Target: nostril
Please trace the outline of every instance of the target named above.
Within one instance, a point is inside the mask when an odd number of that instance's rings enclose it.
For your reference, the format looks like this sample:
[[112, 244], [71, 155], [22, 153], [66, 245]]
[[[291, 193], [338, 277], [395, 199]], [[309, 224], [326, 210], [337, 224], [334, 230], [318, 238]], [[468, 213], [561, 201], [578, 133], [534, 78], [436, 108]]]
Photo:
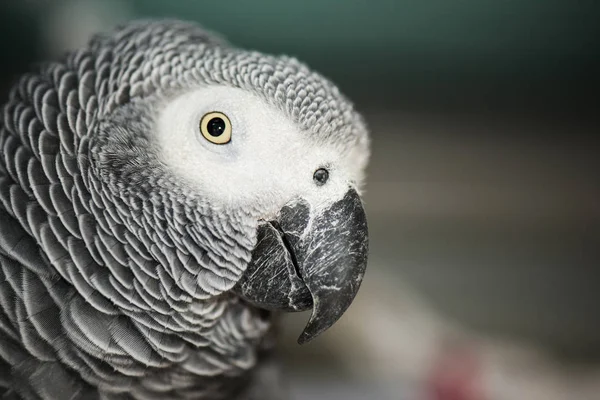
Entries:
[[313, 178], [316, 184], [320, 186], [324, 185], [328, 180], [329, 178], [329, 173], [327, 169], [323, 168], [318, 168], [314, 173]]

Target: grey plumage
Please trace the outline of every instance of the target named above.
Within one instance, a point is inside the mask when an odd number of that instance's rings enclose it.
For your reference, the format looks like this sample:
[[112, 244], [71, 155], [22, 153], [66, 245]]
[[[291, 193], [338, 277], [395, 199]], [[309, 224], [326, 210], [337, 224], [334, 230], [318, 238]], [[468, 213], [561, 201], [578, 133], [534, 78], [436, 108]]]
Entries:
[[218, 208], [171, 173], [159, 159], [157, 145], [149, 138], [156, 106], [183, 90], [204, 85], [223, 85], [248, 90], [282, 111], [300, 128], [320, 141], [335, 141], [340, 147], [366, 142], [366, 132], [358, 114], [332, 84], [292, 58], [267, 56], [230, 47], [225, 41], [192, 24], [174, 21], [129, 23], [109, 34], [96, 36], [88, 46], [21, 78], [14, 88], [0, 118], [0, 391], [6, 398], [45, 399], [243, 399], [263, 352], [268, 353], [272, 317], [241, 299], [231, 291], [249, 264], [256, 241], [259, 210]]

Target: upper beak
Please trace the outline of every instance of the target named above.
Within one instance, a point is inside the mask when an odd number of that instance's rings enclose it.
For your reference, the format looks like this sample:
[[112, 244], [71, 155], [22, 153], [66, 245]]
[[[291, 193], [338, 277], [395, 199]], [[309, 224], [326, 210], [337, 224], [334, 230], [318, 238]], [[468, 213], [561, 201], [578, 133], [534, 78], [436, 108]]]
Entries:
[[298, 341], [302, 344], [312, 339], [334, 324], [351, 304], [359, 289], [367, 265], [368, 237], [366, 217], [360, 198], [354, 189], [350, 189], [343, 198], [321, 212], [314, 212], [306, 201], [299, 199], [283, 207], [276, 221], [261, 223], [258, 229], [258, 240], [249, 266], [234, 290], [245, 299], [262, 308], [292, 311], [303, 311], [312, 307], [312, 314]]

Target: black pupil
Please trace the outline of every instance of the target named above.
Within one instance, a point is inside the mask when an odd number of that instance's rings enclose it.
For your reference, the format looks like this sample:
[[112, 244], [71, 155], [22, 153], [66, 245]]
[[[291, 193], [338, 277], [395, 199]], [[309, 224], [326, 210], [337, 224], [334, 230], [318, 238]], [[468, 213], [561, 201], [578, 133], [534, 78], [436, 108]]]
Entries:
[[329, 174], [327, 170], [323, 168], [321, 168], [314, 172], [314, 180], [315, 180], [317, 184], [322, 185], [327, 182], [328, 178], [329, 178]]
[[226, 126], [225, 122], [222, 118], [218, 117], [213, 117], [215, 118], [210, 119], [207, 124], [207, 130], [210, 135], [216, 137], [222, 135], [225, 130]]

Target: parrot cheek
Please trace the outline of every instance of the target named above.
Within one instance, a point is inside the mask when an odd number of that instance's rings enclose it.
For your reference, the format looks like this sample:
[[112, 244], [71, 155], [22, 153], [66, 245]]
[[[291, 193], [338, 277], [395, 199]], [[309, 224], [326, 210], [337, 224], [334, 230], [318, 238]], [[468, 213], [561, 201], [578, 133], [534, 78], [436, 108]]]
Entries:
[[276, 221], [264, 222], [259, 225], [257, 241], [250, 264], [234, 290], [243, 298], [261, 308], [289, 311], [303, 311], [312, 308], [312, 314], [298, 341], [302, 344], [312, 339], [334, 324], [351, 304], [359, 289], [367, 265], [368, 235], [366, 218], [360, 198], [354, 189], [350, 189], [343, 198], [322, 211], [311, 213], [310, 205], [303, 199], [296, 200], [282, 208]]

